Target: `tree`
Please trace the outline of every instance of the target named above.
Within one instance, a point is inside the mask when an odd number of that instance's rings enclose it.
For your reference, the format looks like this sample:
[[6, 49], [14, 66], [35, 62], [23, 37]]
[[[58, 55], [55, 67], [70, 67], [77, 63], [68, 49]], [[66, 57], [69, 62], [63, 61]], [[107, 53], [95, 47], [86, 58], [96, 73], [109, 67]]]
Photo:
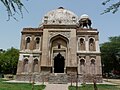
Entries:
[[[103, 11], [104, 12], [100, 14], [104, 14], [107, 13], [111, 11], [113, 14], [117, 12], [120, 6], [120, 1], [117, 1], [111, 5], [107, 6], [109, 7], [107, 8]], [[114, 0], [107, 0], [103, 2], [102, 5], [106, 6], [109, 2], [109, 5], [111, 1], [112, 1]]]
[[[113, 37], [109, 37], [109, 42], [106, 42], [100, 45], [101, 52], [102, 64], [104, 64], [103, 71], [104, 73], [108, 73], [108, 74], [112, 72], [112, 71], [116, 71], [120, 72], [120, 59], [117, 58], [118, 51], [119, 53], [120, 51], [120, 36], [117, 36]], [[120, 73], [118, 73], [119, 74], [120, 76]]]
[[12, 74], [10, 73], [15, 74], [16, 72], [18, 59], [19, 57], [19, 50], [12, 47], [13, 48], [7, 49], [9, 50], [2, 52], [4, 53], [0, 53], [0, 61], [1, 71], [8, 74]]
[[[22, 10], [23, 8], [26, 9], [25, 7], [21, 0], [1, 0], [1, 1], [5, 7], [8, 14], [8, 19], [9, 21], [11, 16], [12, 17], [16, 20], [18, 20], [13, 16], [15, 16], [17, 12], [17, 14], [21, 14], [21, 15], [23, 19], [23, 15]], [[28, 10], [26, 10], [26, 11], [27, 11]]]

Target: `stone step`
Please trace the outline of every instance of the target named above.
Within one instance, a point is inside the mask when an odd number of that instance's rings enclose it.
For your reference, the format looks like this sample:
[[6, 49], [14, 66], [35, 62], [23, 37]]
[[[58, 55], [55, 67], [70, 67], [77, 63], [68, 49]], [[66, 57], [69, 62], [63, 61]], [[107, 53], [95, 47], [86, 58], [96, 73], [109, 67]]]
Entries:
[[68, 90], [68, 84], [47, 84], [45, 90]]
[[49, 83], [52, 84], [67, 84], [68, 82], [68, 76], [65, 74], [51, 74], [49, 78]]

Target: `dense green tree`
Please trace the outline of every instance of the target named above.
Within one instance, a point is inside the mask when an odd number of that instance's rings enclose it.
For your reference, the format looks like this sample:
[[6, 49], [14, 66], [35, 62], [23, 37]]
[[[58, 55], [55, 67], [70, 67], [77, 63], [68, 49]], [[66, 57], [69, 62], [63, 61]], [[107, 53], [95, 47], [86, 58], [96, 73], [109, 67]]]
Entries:
[[9, 49], [5, 51], [0, 53], [0, 62], [1, 72], [3, 72], [7, 74], [9, 73], [10, 75], [10, 73], [15, 74], [16, 72], [18, 59], [19, 57], [19, 50], [12, 47], [12, 48]]
[[120, 51], [120, 36], [114, 36], [116, 37], [111, 37], [109, 38], [109, 42], [106, 42], [100, 45], [102, 46], [100, 47], [101, 51], [102, 64], [104, 65], [103, 69], [104, 73], [108, 73], [108, 74], [113, 71], [115, 71], [119, 72], [119, 73], [115, 73], [118, 74], [120, 74], [120, 65], [120, 59], [117, 57], [120, 57], [119, 53]]

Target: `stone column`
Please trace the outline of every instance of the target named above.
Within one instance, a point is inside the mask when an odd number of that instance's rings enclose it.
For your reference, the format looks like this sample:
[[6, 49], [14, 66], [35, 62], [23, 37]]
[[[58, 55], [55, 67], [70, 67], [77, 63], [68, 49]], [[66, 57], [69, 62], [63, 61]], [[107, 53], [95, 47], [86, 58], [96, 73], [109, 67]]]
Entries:
[[78, 70], [78, 74], [81, 74], [80, 69], [80, 60], [79, 56], [77, 56], [77, 60], [78, 64], [77, 62]]
[[21, 50], [25, 50], [26, 43], [25, 39], [25, 35], [22, 35], [21, 40], [21, 44], [20, 48]]
[[90, 63], [89, 56], [86, 56], [86, 74], [89, 74], [90, 72]]
[[97, 33], [95, 36], [95, 46], [96, 50], [95, 48], [96, 52], [100, 52], [99, 43], [99, 38]]
[[74, 29], [72, 29], [71, 32], [70, 45], [70, 53], [69, 66], [77, 66], [77, 60], [76, 56], [78, 56], [76, 54], [77, 48], [76, 35], [76, 30]]
[[30, 50], [33, 50], [34, 48], [34, 35], [32, 35], [31, 38], [30, 46]]
[[97, 70], [96, 68], [97, 72], [96, 70], [97, 74], [102, 74], [102, 69], [101, 60], [101, 56], [98, 56], [96, 57], [97, 61]]
[[100, 52], [99, 43], [99, 41], [97, 41], [95, 42], [96, 48], [96, 52]]
[[41, 54], [38, 60], [38, 67], [39, 67], [38, 71], [40, 74], [41, 70]]
[[41, 65], [43, 66], [47, 66], [48, 64], [48, 60], [47, 62], [48, 57], [47, 59], [48, 55], [48, 50], [49, 52], [48, 47], [48, 30], [46, 29], [44, 29], [43, 33], [43, 37], [42, 50], [42, 54]]
[[23, 55], [20, 54], [19, 57], [17, 68], [17, 74], [21, 74], [23, 71]]
[[80, 44], [79, 46], [80, 41], [78, 37], [77, 38], [77, 51], [81, 50], [80, 49]]
[[34, 55], [30, 54], [28, 67], [28, 73], [32, 73], [33, 71], [33, 56]]
[[40, 51], [42, 51], [42, 47], [43, 37], [41, 34], [40, 41], [40, 49], [39, 47]]
[[17, 74], [21, 74], [23, 71], [23, 61], [18, 60], [20, 61], [18, 61], [17, 70]]
[[85, 41], [85, 46], [87, 53], [89, 50], [89, 43], [88, 36], [86, 36]]

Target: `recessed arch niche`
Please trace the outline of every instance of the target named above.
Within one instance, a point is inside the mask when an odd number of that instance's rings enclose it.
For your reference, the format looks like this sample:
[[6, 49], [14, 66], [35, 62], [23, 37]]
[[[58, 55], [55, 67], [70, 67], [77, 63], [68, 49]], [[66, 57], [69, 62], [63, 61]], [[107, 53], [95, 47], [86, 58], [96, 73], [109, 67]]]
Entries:
[[[65, 65], [66, 67], [68, 52], [67, 54], [68, 50], [68, 45], [69, 41], [65, 36], [61, 35], [57, 35], [53, 37], [52, 37], [50, 41], [50, 48], [49, 46], [50, 52], [49, 50], [52, 65], [52, 72], [55, 73], [64, 73], [66, 68]], [[59, 63], [56, 63], [60, 61], [58, 60], [62, 60], [59, 62], [64, 61], [60, 64], [64, 66], [64, 70], [60, 71], [62, 70], [57, 71], [54, 72], [55, 69], [56, 71], [55, 67], [57, 65], [54, 65]], [[61, 58], [57, 56], [61, 55], [62, 57], [62, 59], [59, 59]]]

